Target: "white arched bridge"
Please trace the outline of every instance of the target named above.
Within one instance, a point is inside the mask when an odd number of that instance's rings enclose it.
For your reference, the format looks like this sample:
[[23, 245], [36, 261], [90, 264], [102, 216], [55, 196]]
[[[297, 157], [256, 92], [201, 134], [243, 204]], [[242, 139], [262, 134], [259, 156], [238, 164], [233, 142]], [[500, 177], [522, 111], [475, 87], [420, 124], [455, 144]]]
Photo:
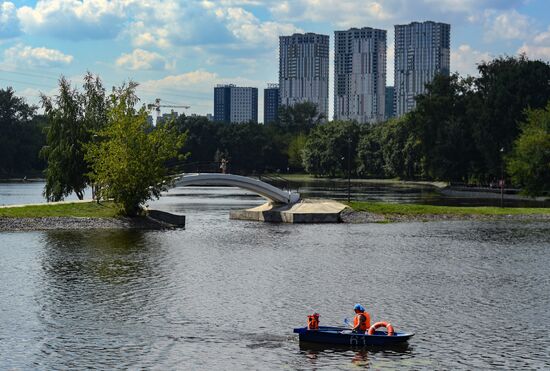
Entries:
[[232, 186], [244, 189], [256, 193], [273, 202], [277, 203], [290, 204], [300, 201], [300, 194], [289, 190], [283, 190], [258, 179], [233, 174], [213, 173], [185, 173], [175, 177], [175, 186], [198, 186], [203, 185], [214, 186]]

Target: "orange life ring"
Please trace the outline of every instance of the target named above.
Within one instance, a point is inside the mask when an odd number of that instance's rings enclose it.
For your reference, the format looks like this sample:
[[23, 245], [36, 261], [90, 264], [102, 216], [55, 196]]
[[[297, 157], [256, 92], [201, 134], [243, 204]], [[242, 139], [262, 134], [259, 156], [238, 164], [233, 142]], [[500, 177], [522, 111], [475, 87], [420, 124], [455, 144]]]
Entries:
[[394, 335], [394, 331], [393, 327], [390, 323], [382, 321], [383, 322], [377, 322], [370, 327], [368, 331], [368, 335], [372, 335], [374, 334], [376, 329], [381, 327], [385, 327], [387, 330], [387, 334], [388, 336], [392, 336]]

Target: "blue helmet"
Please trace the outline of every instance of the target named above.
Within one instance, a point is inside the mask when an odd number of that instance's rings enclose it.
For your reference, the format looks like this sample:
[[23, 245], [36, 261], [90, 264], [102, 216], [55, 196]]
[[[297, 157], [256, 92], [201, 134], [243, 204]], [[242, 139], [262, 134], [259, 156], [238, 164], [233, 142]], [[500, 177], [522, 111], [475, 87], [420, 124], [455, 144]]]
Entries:
[[362, 305], [357, 303], [356, 305], [355, 303], [354, 310], [365, 311], [365, 309]]

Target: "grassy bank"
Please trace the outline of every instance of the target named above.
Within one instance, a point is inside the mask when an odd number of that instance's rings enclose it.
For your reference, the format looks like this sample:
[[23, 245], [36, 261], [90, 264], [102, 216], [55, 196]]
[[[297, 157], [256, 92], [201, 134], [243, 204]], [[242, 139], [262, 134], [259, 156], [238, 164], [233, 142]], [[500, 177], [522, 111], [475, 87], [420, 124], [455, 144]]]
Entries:
[[[447, 186], [448, 182], [428, 181], [408, 181], [397, 179], [384, 179], [362, 178], [352, 178], [351, 183], [360, 183], [382, 185], [407, 186], [431, 186], [439, 188], [443, 188]], [[280, 176], [290, 181], [301, 182], [331, 182], [342, 183], [344, 187], [349, 180], [345, 177], [337, 178], [325, 177], [316, 177], [310, 174], [302, 173], [294, 173], [290, 174], [282, 173], [273, 173], [268, 175]]]
[[457, 216], [476, 215], [491, 215], [495, 216], [504, 215], [550, 215], [550, 208], [511, 208], [489, 207], [466, 207], [440, 206], [409, 204], [399, 204], [376, 202], [351, 202], [346, 204], [351, 207], [354, 211], [368, 212], [376, 214], [391, 216], [392, 215], [408, 215], [412, 216], [433, 215], [453, 215]]
[[120, 209], [111, 202], [104, 202], [100, 204], [92, 202], [61, 203], [11, 207], [0, 207], [0, 217], [23, 218], [59, 217], [80, 217], [103, 218], [116, 217]]

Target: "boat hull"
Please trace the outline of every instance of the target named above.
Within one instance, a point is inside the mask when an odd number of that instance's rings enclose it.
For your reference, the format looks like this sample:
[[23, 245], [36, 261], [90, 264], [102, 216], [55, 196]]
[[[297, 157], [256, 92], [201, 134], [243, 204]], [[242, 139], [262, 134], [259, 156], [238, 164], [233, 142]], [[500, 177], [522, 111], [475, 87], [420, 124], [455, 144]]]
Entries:
[[349, 329], [337, 327], [320, 326], [318, 330], [308, 330], [307, 327], [293, 329], [295, 333], [299, 334], [299, 338], [300, 342], [316, 343], [342, 345], [355, 346], [388, 346], [402, 344], [406, 343], [414, 334], [412, 333], [396, 332], [393, 336], [388, 336], [386, 332], [382, 331], [376, 331], [373, 335], [352, 333]]

